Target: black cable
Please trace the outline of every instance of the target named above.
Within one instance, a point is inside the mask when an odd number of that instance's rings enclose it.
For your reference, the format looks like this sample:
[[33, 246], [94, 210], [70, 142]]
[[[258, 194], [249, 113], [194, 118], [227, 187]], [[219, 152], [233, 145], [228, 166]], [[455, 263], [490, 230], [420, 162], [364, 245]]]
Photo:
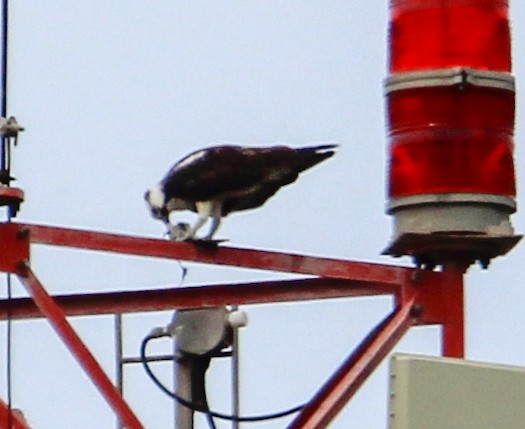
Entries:
[[210, 427], [210, 429], [217, 429], [217, 427], [216, 427], [213, 415], [208, 411], [206, 412], [206, 416], [208, 424]]
[[146, 355], [146, 348], [149, 341], [156, 338], [167, 337], [170, 336], [166, 333], [159, 334], [158, 332], [148, 335], [142, 342], [140, 355], [141, 361], [148, 375], [152, 380], [161, 390], [184, 406], [194, 411], [205, 413], [210, 429], [216, 429], [214, 418], [214, 413], [210, 411], [206, 397], [206, 394], [203, 387], [202, 397], [203, 396], [202, 405], [198, 405], [179, 396], [163, 385], [154, 374], [149, 366], [149, 364]]
[[209, 408], [198, 405], [181, 397], [169, 389], [155, 376], [148, 363], [146, 351], [148, 343], [155, 338], [168, 337], [167, 333], [162, 335], [154, 334], [150, 334], [142, 340], [140, 351], [140, 356], [141, 362], [147, 374], [154, 383], [158, 387], [166, 394], [177, 401], [182, 405], [194, 411], [206, 413], [208, 418], [213, 417], [225, 420], [243, 422], [257, 422], [281, 418], [295, 413], [304, 408], [306, 404], [299, 405], [289, 409], [278, 412], [263, 415], [247, 416], [233, 416], [209, 410]]
[[204, 408], [206, 416], [210, 429], [216, 429], [216, 427], [214, 419], [210, 412], [209, 404], [207, 399], [206, 384], [206, 372], [211, 362], [211, 356], [207, 355], [195, 356], [187, 359], [191, 359], [190, 371], [191, 395], [191, 400], [194, 405], [199, 404]]
[[3, 95], [2, 100], [2, 108], [1, 113], [3, 117], [7, 117], [7, 75], [8, 47], [8, 0], [3, 0], [3, 8], [2, 12], [3, 16], [2, 29], [2, 91]]

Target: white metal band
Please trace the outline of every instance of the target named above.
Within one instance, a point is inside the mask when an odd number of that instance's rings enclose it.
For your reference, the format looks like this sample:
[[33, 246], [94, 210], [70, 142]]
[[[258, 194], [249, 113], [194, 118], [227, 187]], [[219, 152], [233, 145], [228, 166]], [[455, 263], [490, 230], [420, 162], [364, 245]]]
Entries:
[[510, 213], [515, 212], [517, 207], [516, 203], [514, 199], [506, 196], [491, 194], [465, 193], [437, 193], [435, 194], [424, 194], [391, 199], [387, 204], [387, 213], [391, 213], [397, 209], [409, 206], [416, 206], [434, 204], [442, 205], [451, 204], [478, 204], [503, 206], [507, 208]]
[[385, 94], [389, 94], [395, 91], [418, 88], [469, 85], [515, 91], [515, 78], [509, 73], [458, 67], [454, 68], [429, 70], [430, 71], [419, 71], [399, 73], [395, 73], [386, 78], [384, 84], [385, 90]]

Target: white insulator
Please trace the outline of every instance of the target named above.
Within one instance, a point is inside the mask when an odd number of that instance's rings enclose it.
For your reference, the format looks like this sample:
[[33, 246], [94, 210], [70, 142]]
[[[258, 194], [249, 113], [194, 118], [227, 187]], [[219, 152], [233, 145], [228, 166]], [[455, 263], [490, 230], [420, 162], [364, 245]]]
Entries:
[[20, 131], [24, 131], [24, 128], [17, 123], [16, 118], [12, 116], [8, 118], [0, 117], [0, 136], [5, 137], [16, 137]]
[[239, 328], [247, 326], [248, 322], [248, 316], [246, 312], [244, 311], [239, 310], [235, 310], [235, 311], [230, 312], [228, 316], [228, 321], [231, 327], [234, 328]]

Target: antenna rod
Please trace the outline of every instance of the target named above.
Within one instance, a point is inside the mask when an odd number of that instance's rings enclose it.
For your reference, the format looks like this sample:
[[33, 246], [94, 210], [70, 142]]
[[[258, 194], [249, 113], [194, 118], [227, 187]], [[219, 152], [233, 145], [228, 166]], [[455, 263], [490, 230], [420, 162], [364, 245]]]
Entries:
[[[7, 73], [8, 51], [8, 0], [3, 0], [2, 5], [2, 78], [1, 76], [2, 94], [1, 109], [0, 116], [7, 118]], [[0, 158], [0, 174], [7, 176], [3, 180], [4, 184], [8, 185], [10, 180], [9, 163], [9, 141], [8, 137], [4, 136], [3, 135], [2, 140]]]
[[7, 73], [8, 51], [8, 0], [3, 0], [2, 23], [2, 105], [1, 114], [3, 117], [7, 117]]

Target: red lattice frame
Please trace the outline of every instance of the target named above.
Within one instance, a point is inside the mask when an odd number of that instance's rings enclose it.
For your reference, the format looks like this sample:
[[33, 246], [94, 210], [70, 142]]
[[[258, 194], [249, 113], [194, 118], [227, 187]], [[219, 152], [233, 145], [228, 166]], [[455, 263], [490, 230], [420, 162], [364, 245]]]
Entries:
[[[445, 356], [464, 357], [463, 274], [467, 266], [452, 263], [445, 266], [442, 272], [424, 271], [412, 268], [314, 257], [301, 255], [221, 246], [203, 246], [190, 243], [178, 243], [165, 240], [29, 224], [5, 223], [0, 225], [0, 271], [15, 274], [28, 291], [30, 298], [0, 300], [0, 319], [16, 319], [46, 317], [126, 427], [136, 429], [144, 427], [118, 392], [111, 381], [67, 321], [67, 316], [141, 312], [174, 309], [202, 308], [226, 305], [302, 301], [361, 296], [392, 295], [395, 300], [395, 310], [373, 330], [339, 367], [291, 424], [290, 428], [321, 428], [326, 427], [411, 326], [442, 324], [443, 352]], [[153, 290], [50, 296], [30, 267], [30, 248], [32, 244], [60, 246], [129, 255], [200, 262], [208, 264], [225, 265], [316, 276], [303, 279]], [[26, 424], [13, 412], [16, 428], [27, 428]], [[0, 420], [10, 412], [4, 403], [0, 402]]]

